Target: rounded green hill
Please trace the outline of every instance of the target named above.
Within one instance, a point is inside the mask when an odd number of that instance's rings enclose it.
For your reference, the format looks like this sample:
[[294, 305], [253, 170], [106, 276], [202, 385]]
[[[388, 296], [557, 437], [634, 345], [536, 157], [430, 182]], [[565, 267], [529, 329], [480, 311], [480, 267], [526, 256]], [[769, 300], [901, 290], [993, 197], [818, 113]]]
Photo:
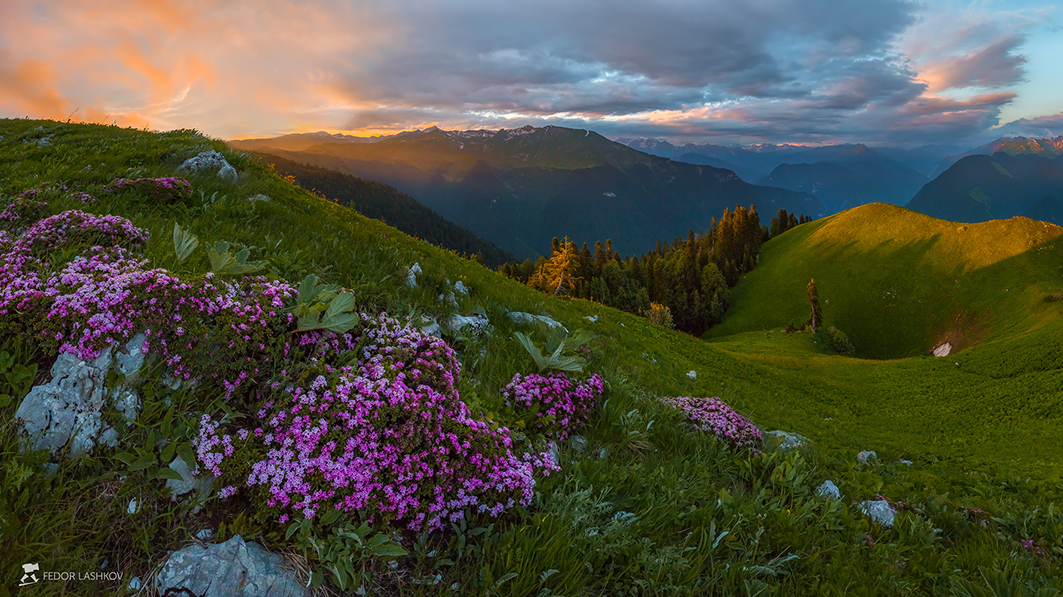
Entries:
[[764, 245], [758, 266], [734, 288], [733, 307], [723, 322], [706, 335], [715, 338], [743, 332], [785, 328], [790, 322], [799, 328], [808, 318], [805, 289], [809, 279], [816, 279], [827, 325], [834, 325], [849, 335], [860, 357], [880, 359], [921, 355], [946, 342], [956, 351], [980, 342], [1028, 330], [1060, 317], [1060, 308], [1044, 299], [1062, 291], [1063, 227], [1019, 217], [976, 224], [960, 224], [940, 220], [896, 206], [874, 202], [791, 230]]

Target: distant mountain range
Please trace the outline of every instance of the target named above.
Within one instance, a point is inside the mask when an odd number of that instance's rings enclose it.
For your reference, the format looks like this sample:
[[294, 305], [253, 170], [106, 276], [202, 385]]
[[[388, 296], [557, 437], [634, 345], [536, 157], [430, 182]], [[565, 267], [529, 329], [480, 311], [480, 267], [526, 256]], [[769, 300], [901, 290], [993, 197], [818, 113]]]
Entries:
[[[621, 139], [617, 141], [646, 153], [681, 161], [712, 159], [723, 163], [749, 182], [755, 182], [782, 164], [813, 163], [817, 161], [833, 159], [826, 155], [844, 153], [856, 147], [866, 148], [866, 146], [848, 144], [816, 147], [788, 144], [762, 144], [746, 146], [724, 146], [709, 144], [687, 144], [677, 146], [660, 139]], [[911, 149], [891, 147], [876, 147], [871, 149], [880, 157], [896, 161], [921, 174], [927, 175], [937, 162], [949, 155], [958, 153], [962, 146], [926, 145]], [[743, 174], [740, 170], [745, 170], [749, 174]]]
[[935, 178], [954, 164], [963, 158], [972, 155], [992, 155], [998, 152], [1003, 152], [1010, 155], [1034, 155], [1044, 157], [1051, 157], [1063, 155], [1063, 136], [1058, 136], [1054, 138], [1029, 138], [1021, 137], [1002, 137], [973, 149], [943, 158], [935, 164], [927, 174], [931, 179]]
[[904, 205], [928, 181], [926, 177], [898, 161], [888, 158], [879, 151], [857, 144], [816, 148], [794, 154], [790, 158], [795, 163], [786, 163], [776, 167], [769, 175], [757, 180], [758, 184], [772, 186], [814, 194], [822, 200], [830, 214], [869, 203], [877, 202]]
[[881, 202], [903, 205], [928, 181], [928, 177], [911, 166], [928, 169], [950, 149], [938, 146], [928, 146], [911, 150], [892, 148], [874, 149], [862, 144], [852, 144], [816, 147], [765, 144], [745, 147], [688, 144], [678, 147], [658, 139], [621, 140], [631, 147], [690, 163], [699, 163], [732, 170], [744, 180], [760, 185], [771, 186], [813, 194], [823, 201], [828, 214], [872, 202]]
[[939, 218], [959, 222], [976, 222], [1022, 216], [1063, 225], [1063, 155], [1053, 155], [1048, 151], [1028, 151], [1027, 148], [1044, 147], [1037, 144], [1021, 142], [1007, 147], [1017, 151], [1014, 155], [1002, 150], [989, 155], [977, 154], [963, 157], [932, 181], [924, 186], [908, 204], [908, 208]]
[[[708, 229], [712, 218], [737, 205], [755, 205], [765, 225], [779, 209], [819, 217], [827, 212], [821, 200], [807, 193], [748, 184], [731, 171], [712, 166], [686, 163], [644, 153], [590, 131], [549, 126], [538, 128], [528, 126], [513, 130], [445, 131], [433, 128], [359, 142], [321, 137], [319, 143], [306, 145], [312, 139], [305, 135], [229, 142], [233, 147], [260, 151], [393, 185], [447, 218], [520, 257], [532, 258], [549, 251], [552, 238], [566, 236], [578, 243], [610, 239], [615, 249], [626, 255], [650, 249], [658, 241], [686, 235], [688, 230]], [[302, 148], [285, 150], [277, 145]]]

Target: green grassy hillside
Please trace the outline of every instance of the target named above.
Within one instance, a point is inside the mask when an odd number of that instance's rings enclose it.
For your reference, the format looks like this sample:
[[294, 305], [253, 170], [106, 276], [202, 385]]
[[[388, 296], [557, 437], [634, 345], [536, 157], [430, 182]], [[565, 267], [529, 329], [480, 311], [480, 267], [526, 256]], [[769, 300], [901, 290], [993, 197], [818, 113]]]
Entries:
[[[170, 429], [194, 429], [205, 413], [229, 422], [256, 419], [256, 405], [229, 399], [209, 384], [169, 391], [156, 370], [148, 371], [141, 423], [120, 437], [121, 445], [47, 466], [48, 452], [22, 452], [12, 416], [33, 377], [17, 367], [39, 366], [41, 383], [55, 355], [29, 331], [0, 337], [0, 422], [0, 595], [17, 584], [22, 562], [40, 562], [43, 570], [91, 571], [107, 565], [144, 580], [200, 529], [210, 528], [219, 543], [237, 534], [265, 545], [321, 579], [336, 594], [356, 594], [354, 585], [341, 591], [331, 566], [357, 567], [366, 594], [563, 596], [622, 595], [982, 595], [998, 584], [1014, 595], [1052, 595], [1063, 587], [1063, 511], [1053, 503], [1063, 498], [1061, 302], [1044, 302], [1046, 293], [1059, 292], [1059, 228], [1018, 220], [965, 229], [888, 206], [872, 205], [791, 230], [765, 246], [761, 265], [737, 286], [726, 337], [706, 342], [590, 302], [549, 298], [493, 272], [293, 186], [246, 155], [188, 130], [162, 133], [41, 121], [0, 120], [0, 205], [35, 187], [51, 215], [75, 209], [124, 217], [151, 234], [143, 253], [150, 265], [199, 281], [213, 268], [202, 249], [181, 262], [172, 240], [175, 221], [207, 243], [243, 243], [277, 284], [313, 274], [349, 289], [362, 313], [388, 313], [416, 322], [478, 312], [492, 321], [485, 334], [443, 333], [462, 366], [457, 388], [471, 415], [532, 436], [531, 425], [508, 407], [499, 390], [516, 374], [537, 370], [513, 334], [523, 330], [541, 344], [548, 332], [510, 321], [507, 310], [542, 314], [599, 336], [587, 345], [585, 374], [600, 373], [608, 384], [576, 441], [559, 442], [560, 472], [536, 477], [534, 500], [495, 517], [470, 511], [466, 520], [430, 535], [374, 523], [373, 530], [401, 540], [405, 555], [378, 557], [357, 549], [342, 556], [313, 546], [334, 545], [344, 525], [365, 519], [358, 513], [333, 523], [313, 521], [294, 535], [254, 493], [208, 499], [202, 512], [170, 499], [161, 479], [119, 458], [118, 449], [152, 456], [180, 438]], [[849, 332], [863, 356], [920, 355], [960, 312], [969, 313], [979, 341], [950, 359], [908, 358], [884, 362], [827, 356], [809, 335], [764, 332], [803, 318], [804, 286], [811, 275], [819, 282], [827, 320]], [[656, 399], [667, 396], [720, 397], [763, 429], [782, 429], [806, 435], [813, 445], [789, 453], [737, 451], [711, 433], [695, 431], [682, 415]], [[194, 191], [183, 202], [163, 203], [137, 192], [108, 192], [116, 178], [186, 176]], [[213, 147], [241, 173], [238, 182], [176, 171], [183, 159]], [[893, 501], [898, 514], [893, 528], [870, 522], [855, 504], [880, 495]], [[825, 501], [813, 492], [827, 478], [838, 484], [844, 499]], [[467, 284], [470, 295], [439, 301], [450, 280]], [[81, 586], [41, 585], [39, 594], [80, 594]], [[9, 312], [0, 321], [8, 331], [34, 328]], [[415, 289], [405, 285], [406, 269], [415, 262], [424, 270]], [[877, 450], [878, 460], [858, 465], [858, 450]], [[222, 348], [206, 365], [228, 365], [229, 353]], [[124, 583], [100, 589], [107, 594], [130, 594]], [[47, 259], [59, 263], [73, 256], [56, 250]], [[246, 201], [259, 193], [271, 201]]]
[[860, 357], [880, 359], [925, 355], [941, 343], [950, 342], [956, 350], [1056, 322], [1060, 314], [1059, 303], [1044, 302], [1047, 296], [1063, 291], [1063, 242], [1058, 241], [1063, 227], [1022, 218], [973, 224], [955, 224], [886, 204], [871, 204], [795, 228], [764, 245], [759, 265], [733, 289], [733, 306], [722, 323], [708, 333], [715, 338], [748, 331], [781, 330], [792, 322], [798, 327], [809, 318], [805, 289], [810, 279], [816, 279], [826, 325], [834, 325], [849, 335]]

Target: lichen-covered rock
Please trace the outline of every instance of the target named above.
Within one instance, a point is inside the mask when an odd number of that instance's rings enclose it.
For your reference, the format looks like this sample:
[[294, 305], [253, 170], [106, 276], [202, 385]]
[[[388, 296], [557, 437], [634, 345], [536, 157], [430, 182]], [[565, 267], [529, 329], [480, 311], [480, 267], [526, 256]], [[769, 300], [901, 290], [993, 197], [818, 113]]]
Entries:
[[111, 446], [117, 445], [117, 433], [102, 421], [102, 411], [109, 404], [116, 406], [129, 421], [135, 420], [140, 400], [129, 390], [118, 391], [117, 398], [109, 397], [106, 385], [107, 373], [113, 366], [128, 379], [135, 378], [144, 362], [140, 349], [144, 341], [144, 335], [138, 335], [120, 348], [115, 344], [108, 346], [91, 362], [83, 361], [73, 354], [65, 353], [58, 357], [51, 370], [50, 383], [33, 387], [14, 414], [20, 420], [27, 439], [26, 446], [33, 450], [47, 449], [54, 452], [68, 445], [72, 457], [88, 453], [99, 443]]
[[421, 274], [422, 270], [418, 263], [416, 263], [408, 269], [406, 276], [406, 286], [409, 288], [417, 288], [417, 275]]
[[872, 460], [877, 460], [877, 455], [875, 451], [862, 451], [857, 454], [857, 460], [861, 463], [867, 463]]
[[788, 451], [811, 443], [811, 440], [799, 434], [778, 430], [764, 432], [765, 440], [771, 438], [779, 442], [777, 449], [784, 451]]
[[[166, 487], [171, 491], [171, 500], [176, 501], [183, 496], [192, 492], [196, 492], [195, 499], [201, 502], [210, 496], [213, 486], [213, 477], [209, 474], [196, 475], [180, 457], [176, 457], [169, 465], [169, 468], [181, 475], [182, 480], [166, 479]], [[197, 512], [201, 506], [196, 506], [192, 511]]]
[[247, 543], [237, 535], [225, 543], [207, 546], [191, 545], [171, 554], [156, 578], [158, 594], [190, 594], [199, 597], [299, 597], [306, 595], [305, 589], [296, 579], [294, 572], [283, 567], [282, 559], [253, 542]]
[[839, 489], [831, 480], [825, 480], [815, 491], [816, 495], [827, 500], [838, 500], [842, 497]]
[[486, 331], [490, 325], [490, 321], [486, 315], [477, 313], [473, 313], [472, 315], [466, 316], [455, 314], [450, 317], [447, 322], [447, 326], [454, 332], [461, 331], [465, 326], [469, 326], [471, 331], [478, 335]]
[[458, 280], [454, 285], [454, 290], [459, 293], [463, 295], [469, 295], [469, 288], [462, 282], [464, 281]]
[[895, 512], [886, 500], [868, 500], [858, 504], [859, 509], [873, 521], [886, 527], [893, 527]]
[[213, 170], [222, 179], [231, 182], [235, 182], [238, 177], [238, 172], [227, 161], [222, 154], [214, 150], [208, 150], [184, 161], [178, 170], [197, 172], [204, 170]]
[[508, 317], [513, 321], [519, 324], [529, 324], [537, 321], [545, 324], [551, 328], [559, 328], [567, 333], [569, 331], [562, 324], [551, 318], [546, 316], [532, 314], [524, 312], [509, 312]]

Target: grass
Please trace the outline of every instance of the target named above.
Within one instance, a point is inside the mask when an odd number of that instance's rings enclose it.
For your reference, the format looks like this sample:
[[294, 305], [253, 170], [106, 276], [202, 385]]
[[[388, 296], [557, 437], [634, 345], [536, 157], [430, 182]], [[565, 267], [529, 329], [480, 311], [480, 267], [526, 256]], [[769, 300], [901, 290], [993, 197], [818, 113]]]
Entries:
[[1060, 266], [1063, 261], [1062, 227], [1023, 218], [957, 225], [894, 206], [872, 203], [794, 229], [764, 245], [760, 264], [733, 289], [733, 307], [722, 323], [707, 334], [714, 338], [747, 331], [785, 328], [791, 322], [798, 326], [808, 319], [805, 286], [815, 278], [827, 325], [835, 325], [849, 335], [860, 357], [884, 359], [923, 355], [947, 340], [955, 349], [1018, 333], [1058, 320], [1061, 310], [1045, 303], [1045, 298], [1063, 289]]
[[[590, 302], [549, 298], [471, 262], [295, 188], [246, 156], [188, 130], [160, 134], [110, 127], [23, 120], [0, 121], [0, 196], [11, 196], [52, 181], [93, 194], [95, 204], [55, 197], [51, 211], [75, 208], [124, 216], [152, 232], [146, 255], [154, 265], [192, 276], [210, 268], [201, 250], [179, 265], [170, 238], [175, 221], [209, 243], [221, 240], [252, 246], [251, 259], [267, 259], [273, 275], [297, 282], [309, 272], [353, 290], [360, 309], [416, 318], [484, 310], [495, 328], [483, 338], [447, 336], [462, 358], [461, 396], [473, 410], [495, 419], [505, 417], [498, 391], [514, 374], [532, 372], [532, 361], [512, 336], [517, 331], [543, 332], [518, 326], [504, 316], [508, 310], [535, 312], [597, 333], [587, 370], [604, 375], [609, 388], [583, 434], [587, 444], [561, 444], [562, 472], [538, 481], [535, 502], [495, 520], [477, 516], [440, 535], [403, 537], [408, 553], [395, 568], [371, 562], [368, 592], [386, 595], [487, 594], [547, 597], [554, 595], [981, 595], [1000, 576], [1018, 584], [1011, 595], [1045, 595], [1062, 588], [1063, 514], [1053, 503], [1063, 498], [1063, 436], [1058, 415], [1063, 385], [1060, 304], [1044, 298], [1060, 291], [1058, 229], [1020, 219], [959, 227], [892, 207], [872, 205], [799, 227], [766, 244], [758, 267], [735, 288], [732, 311], [706, 342]], [[0, 416], [0, 596], [17, 586], [22, 563], [40, 561], [43, 570], [93, 571], [103, 564], [143, 579], [199, 529], [212, 528], [219, 542], [237, 533], [279, 552], [295, 552], [320, 573], [325, 567], [252, 504], [209, 500], [201, 511], [170, 500], [161, 480], [128, 469], [105, 449], [46, 469], [47, 454], [21, 452], [12, 417], [17, 399]], [[788, 453], [735, 453], [713, 437], [691, 432], [676, 412], [660, 404], [656, 396], [718, 396], [765, 429], [786, 429], [813, 439], [812, 447]], [[190, 203], [170, 206], [102, 191], [117, 177], [172, 176], [183, 159], [210, 147], [223, 152], [242, 175], [231, 185], [206, 174], [187, 176], [195, 190]], [[174, 405], [180, 422], [223, 408], [216, 396], [165, 389], [154, 380], [145, 387], [143, 425], [123, 437], [124, 449], [155, 450], [153, 413]], [[814, 336], [779, 332], [789, 321], [804, 321], [804, 285], [815, 276], [827, 319], [850, 335], [861, 359], [828, 355]], [[893, 529], [872, 524], [853, 504], [880, 494], [903, 504]], [[954, 331], [969, 339], [967, 348], [943, 360], [919, 356]], [[54, 356], [17, 351], [25, 339], [4, 337], [4, 351], [46, 373]], [[473, 291], [453, 308], [439, 299], [447, 281], [463, 280]], [[812, 492], [826, 478], [839, 484], [844, 500], [824, 502]], [[40, 594], [83, 594], [86, 585], [51, 583], [38, 586]], [[405, 270], [416, 261], [424, 271], [417, 289], [405, 287]], [[859, 465], [854, 456], [861, 449], [877, 450], [878, 462]], [[125, 581], [100, 586], [100, 592], [127, 594]], [[126, 514], [132, 496], [142, 505], [135, 515]], [[244, 201], [261, 192], [270, 202]]]

